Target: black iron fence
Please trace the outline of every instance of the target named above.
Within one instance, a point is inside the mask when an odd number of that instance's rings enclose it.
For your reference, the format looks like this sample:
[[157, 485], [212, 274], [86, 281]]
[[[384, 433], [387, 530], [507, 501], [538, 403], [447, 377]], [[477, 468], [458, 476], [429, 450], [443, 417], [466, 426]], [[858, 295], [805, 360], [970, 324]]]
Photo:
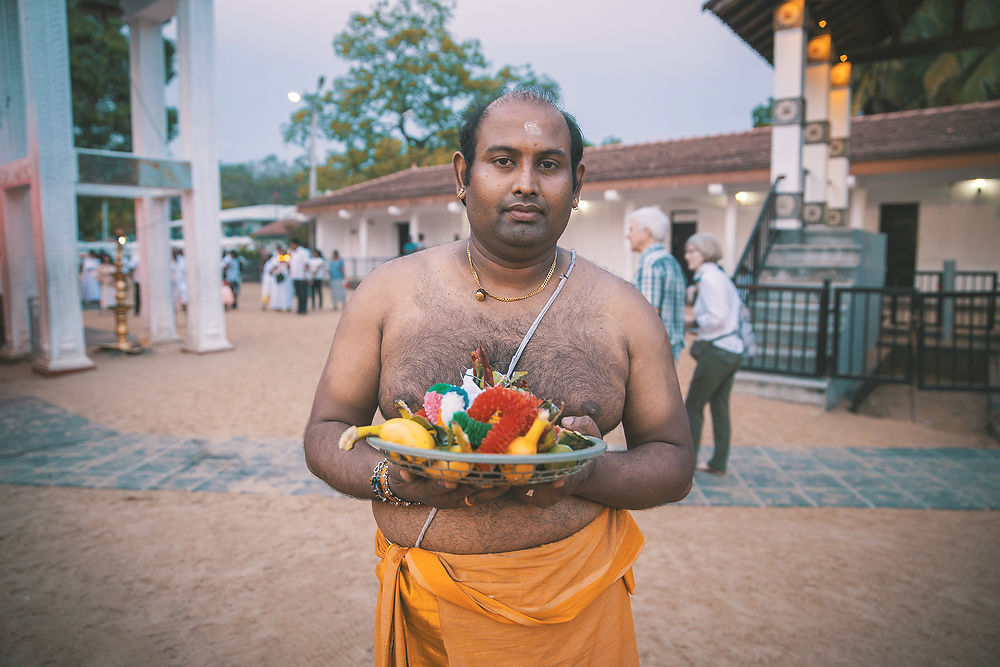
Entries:
[[743, 253], [733, 274], [733, 280], [740, 292], [741, 298], [749, 304], [751, 297], [747, 290], [756, 285], [764, 267], [766, 259], [777, 237], [778, 231], [775, 227], [775, 222], [777, 218], [775, 204], [777, 193], [777, 185], [784, 177], [779, 175], [771, 186], [755, 225], [748, 240]]
[[[951, 289], [960, 292], [996, 292], [998, 287], [998, 276], [996, 271], [955, 271], [955, 285]], [[914, 287], [921, 292], [938, 292], [944, 290], [943, 271], [916, 271], [914, 275]]]
[[829, 353], [828, 340], [830, 328], [829, 313], [830, 288], [828, 281], [823, 287], [803, 287], [758, 285], [743, 288], [744, 299], [749, 308], [758, 349], [756, 355], [744, 357], [742, 368], [748, 370], [811, 377], [826, 376]]

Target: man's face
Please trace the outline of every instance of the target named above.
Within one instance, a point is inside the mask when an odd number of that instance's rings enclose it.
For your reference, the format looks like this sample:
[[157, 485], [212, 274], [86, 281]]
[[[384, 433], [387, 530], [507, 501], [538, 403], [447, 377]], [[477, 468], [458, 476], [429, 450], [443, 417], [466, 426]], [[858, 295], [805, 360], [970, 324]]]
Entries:
[[640, 226], [634, 221], [629, 221], [628, 229], [626, 236], [630, 243], [631, 250], [634, 252], [641, 252], [652, 239], [650, 231], [647, 227]]
[[[524, 248], [555, 243], [566, 227], [583, 174], [583, 164], [578, 166], [578, 188], [574, 193], [570, 151], [570, 135], [565, 120], [559, 112], [548, 105], [521, 101], [507, 101], [489, 110], [478, 127], [474, 161], [465, 184], [468, 217], [474, 234], [488, 245], [493, 241], [509, 247]], [[464, 177], [464, 161], [458, 152], [454, 165], [460, 180]]]

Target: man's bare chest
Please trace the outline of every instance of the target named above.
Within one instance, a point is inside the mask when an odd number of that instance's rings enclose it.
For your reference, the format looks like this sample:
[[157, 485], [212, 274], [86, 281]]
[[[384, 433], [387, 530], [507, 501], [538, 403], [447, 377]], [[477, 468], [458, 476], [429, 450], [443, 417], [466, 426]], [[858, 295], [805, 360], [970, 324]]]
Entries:
[[[379, 402], [384, 415], [395, 416], [394, 401], [401, 398], [411, 406], [419, 406], [426, 388], [437, 382], [461, 383], [464, 370], [472, 366], [472, 352], [481, 345], [495, 370], [506, 372], [525, 334], [530, 328], [536, 313], [523, 310], [505, 317], [503, 311], [478, 312], [474, 310], [438, 307], [433, 309], [413, 309], [389, 317], [383, 332]], [[621, 419], [628, 368], [624, 342], [613, 335], [601, 324], [603, 316], [597, 308], [573, 308], [553, 305], [530, 339], [517, 365], [517, 370], [526, 372], [528, 387], [538, 396], [565, 403], [566, 415], [591, 415], [603, 432], [613, 429]]]

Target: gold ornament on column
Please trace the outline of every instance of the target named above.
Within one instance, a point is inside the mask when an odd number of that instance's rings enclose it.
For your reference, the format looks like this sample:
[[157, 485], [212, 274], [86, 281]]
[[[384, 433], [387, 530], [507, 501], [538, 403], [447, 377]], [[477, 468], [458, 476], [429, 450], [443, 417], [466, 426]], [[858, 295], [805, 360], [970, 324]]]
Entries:
[[807, 60], [811, 63], [824, 63], [829, 62], [832, 50], [832, 40], [829, 33], [825, 33], [816, 36], [810, 39], [807, 45]]
[[851, 74], [851, 62], [843, 61], [832, 66], [830, 72], [830, 85], [833, 87], [845, 87], [850, 84]]
[[784, 29], [799, 28], [803, 26], [804, 10], [804, 0], [790, 0], [781, 5], [775, 10], [774, 17], [774, 29], [779, 30]]

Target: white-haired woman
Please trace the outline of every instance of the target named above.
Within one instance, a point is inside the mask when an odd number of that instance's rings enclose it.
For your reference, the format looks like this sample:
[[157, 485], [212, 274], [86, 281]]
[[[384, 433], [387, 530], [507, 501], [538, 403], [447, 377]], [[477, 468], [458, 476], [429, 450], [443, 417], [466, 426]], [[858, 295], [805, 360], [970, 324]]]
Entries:
[[698, 465], [697, 470], [721, 474], [727, 471], [731, 433], [729, 401], [736, 373], [745, 348], [739, 333], [739, 316], [742, 303], [734, 284], [717, 263], [722, 258], [721, 246], [715, 237], [709, 234], [695, 234], [686, 241], [684, 257], [697, 285], [697, 296], [694, 303], [693, 314], [685, 319], [689, 328], [697, 327], [697, 339], [691, 350], [697, 364], [686, 398], [686, 408], [696, 451], [698, 450], [704, 419], [704, 407], [708, 403], [711, 412], [715, 447], [711, 458], [707, 463]]

